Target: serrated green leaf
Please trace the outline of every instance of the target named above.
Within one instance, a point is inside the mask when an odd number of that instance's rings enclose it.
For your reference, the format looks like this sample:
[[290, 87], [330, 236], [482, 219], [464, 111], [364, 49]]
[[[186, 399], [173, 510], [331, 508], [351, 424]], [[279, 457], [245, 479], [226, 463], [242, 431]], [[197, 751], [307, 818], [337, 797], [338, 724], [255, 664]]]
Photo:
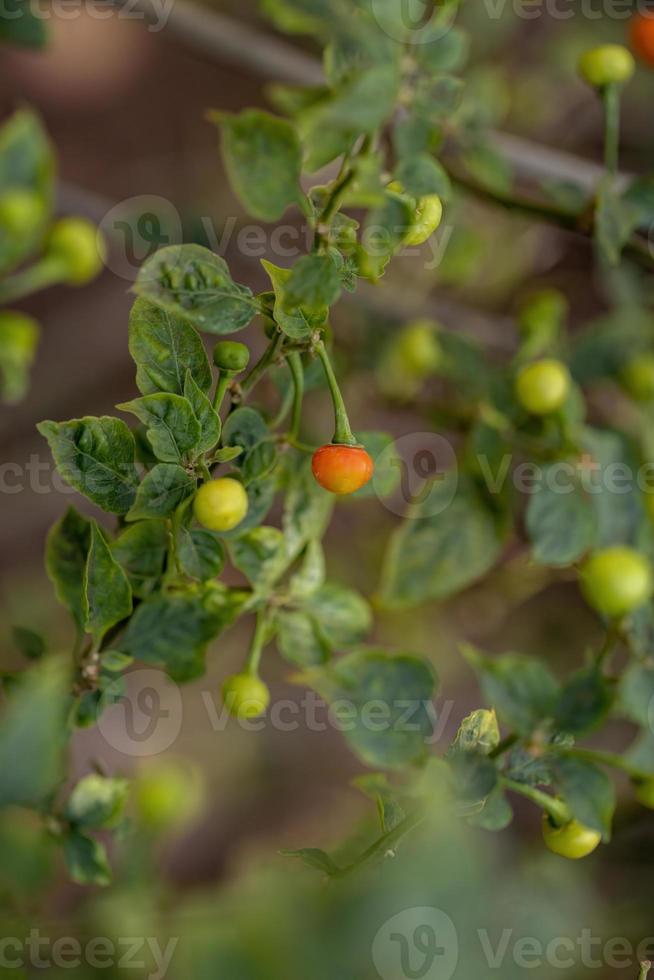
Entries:
[[198, 454], [207, 452], [217, 446], [221, 433], [221, 419], [214, 409], [212, 403], [203, 391], [198, 386], [189, 370], [187, 370], [184, 383], [184, 395], [191, 405], [200, 426], [200, 436], [196, 448]]
[[457, 478], [456, 474], [448, 472], [440, 479], [435, 481], [419, 508], [432, 512], [431, 516], [409, 518], [393, 533], [385, 558], [380, 598], [390, 608], [409, 607], [429, 599], [443, 599], [455, 594], [484, 575], [500, 557], [503, 548], [504, 534], [501, 525], [474, 482], [467, 477]]
[[138, 479], [135, 467], [135, 449], [134, 438], [123, 421], [108, 416], [98, 417], [86, 417], [59, 423], [47, 420], [38, 424], [37, 429], [47, 439], [58, 470], [64, 480], [104, 510], [123, 515], [129, 510], [135, 498]]
[[173, 680], [186, 681], [202, 675], [204, 668], [204, 656], [207, 644], [232, 622], [245, 601], [243, 594], [233, 589], [212, 593], [211, 600], [200, 594], [162, 594], [146, 599], [136, 610], [121, 641], [121, 649], [136, 660], [165, 668]]
[[450, 180], [443, 166], [425, 152], [411, 157], [405, 157], [400, 163], [396, 171], [396, 177], [401, 183], [406, 193], [418, 198], [428, 195], [437, 195], [444, 199], [449, 197], [451, 190]]
[[555, 717], [556, 728], [576, 736], [582, 735], [596, 728], [606, 717], [613, 703], [613, 692], [601, 670], [594, 665], [576, 673], [565, 683], [560, 695]]
[[576, 819], [584, 826], [601, 832], [604, 840], [609, 841], [611, 834], [611, 825], [616, 802], [614, 785], [610, 777], [601, 769], [593, 763], [570, 757], [556, 759], [553, 766], [557, 788]]
[[261, 590], [269, 589], [285, 569], [287, 564], [283, 534], [278, 528], [261, 526], [241, 535], [229, 544], [230, 557], [234, 566], [244, 574], [256, 589]]
[[324, 314], [324, 308], [329, 307], [337, 301], [341, 291], [340, 275], [332, 256], [312, 254], [301, 257], [293, 268], [285, 286], [283, 303], [288, 313], [300, 308], [307, 313]]
[[191, 374], [197, 386], [205, 393], [210, 388], [212, 376], [208, 358], [200, 337], [195, 330], [185, 319], [155, 305], [144, 298], [138, 298], [132, 307], [129, 320], [129, 351], [137, 366], [136, 385], [143, 395], [159, 392], [169, 392], [183, 396], [187, 370]]
[[170, 393], [155, 393], [117, 405], [120, 410], [134, 414], [147, 428], [146, 434], [156, 458], [164, 462], [176, 463], [182, 462], [191, 451], [197, 448], [201, 434], [201, 427], [190, 402], [186, 397]]
[[202, 582], [206, 581], [219, 575], [225, 563], [226, 558], [224, 546], [216, 534], [206, 529], [188, 529], [183, 527], [179, 529], [177, 540], [177, 558], [182, 569], [188, 576]]
[[542, 478], [529, 500], [526, 515], [526, 525], [535, 561], [549, 565], [568, 565], [579, 559], [593, 546], [597, 528], [596, 516], [589, 496], [585, 491], [579, 479], [572, 479], [564, 493], [555, 476], [561, 471], [558, 463], [542, 469]]
[[296, 130], [292, 123], [257, 109], [247, 109], [236, 115], [214, 113], [214, 120], [221, 128], [223, 157], [230, 181], [240, 200], [251, 215], [265, 221], [277, 221], [288, 207], [301, 199], [300, 177], [302, 162], [302, 151]]
[[470, 646], [465, 644], [461, 651], [479, 676], [486, 701], [497, 711], [503, 721], [522, 735], [530, 735], [539, 724], [554, 716], [559, 692], [558, 684], [545, 665], [539, 660], [519, 654], [506, 654], [492, 658], [483, 655]]
[[125, 571], [135, 595], [142, 598], [154, 589], [163, 572], [168, 546], [168, 534], [164, 520], [144, 520], [125, 527], [111, 543], [112, 554]]
[[284, 333], [296, 340], [308, 339], [316, 329], [322, 327], [325, 323], [328, 311], [326, 307], [319, 308], [316, 313], [308, 309], [297, 308], [288, 313], [287, 307], [287, 290], [289, 281], [292, 276], [292, 270], [276, 266], [267, 260], [262, 259], [261, 263], [270, 279], [275, 295], [275, 300], [273, 314], [275, 321]]
[[69, 609], [73, 618], [80, 629], [84, 627], [85, 617], [84, 580], [88, 551], [90, 546], [91, 530], [90, 522], [71, 507], [50, 530], [46, 541], [45, 556], [45, 565], [47, 573], [53, 583], [58, 600]]
[[[137, 293], [162, 309], [189, 322], [199, 329], [215, 334], [232, 333], [246, 326], [260, 309], [249, 288], [235, 283], [224, 259], [199, 244], [169, 245], [153, 254], [141, 267], [134, 288]], [[178, 392], [182, 391], [185, 372], [182, 372]]]
[[194, 493], [197, 485], [196, 478], [179, 465], [170, 463], [160, 463], [145, 476], [137, 491], [135, 501], [126, 516], [127, 521], [167, 517], [171, 515], [182, 502]]
[[329, 659], [330, 650], [314, 618], [306, 612], [301, 610], [279, 610], [275, 618], [276, 640], [280, 655], [289, 663], [303, 667], [311, 667], [323, 664]]
[[372, 615], [370, 607], [366, 600], [356, 591], [335, 583], [327, 582], [305, 599], [302, 605], [303, 610], [311, 615], [320, 628], [321, 634], [328, 646], [335, 650], [349, 647], [362, 641], [370, 631], [372, 624]]
[[96, 522], [91, 523], [91, 537], [84, 579], [85, 611], [85, 630], [92, 634], [95, 645], [99, 645], [108, 629], [127, 617], [132, 612], [132, 593], [128, 580], [122, 568], [114, 558], [108, 545]]
[[334, 718], [354, 752], [368, 765], [389, 768], [401, 767], [424, 758], [426, 754], [426, 743], [432, 731], [433, 721], [430, 705], [436, 682], [433, 670], [426, 662], [409, 655], [391, 656], [376, 649], [355, 652], [333, 661], [325, 667], [309, 669], [303, 677], [331, 704]]

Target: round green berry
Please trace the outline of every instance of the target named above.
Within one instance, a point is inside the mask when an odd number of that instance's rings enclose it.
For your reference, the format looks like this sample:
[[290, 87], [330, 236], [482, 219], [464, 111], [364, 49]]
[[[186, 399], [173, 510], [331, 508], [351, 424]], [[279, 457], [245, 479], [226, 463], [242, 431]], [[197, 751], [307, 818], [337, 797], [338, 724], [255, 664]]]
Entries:
[[546, 415], [554, 412], [561, 408], [567, 399], [571, 386], [571, 379], [568, 369], [565, 364], [557, 360], [548, 358], [531, 363], [522, 368], [516, 379], [516, 395], [519, 402], [529, 413], [536, 415]]
[[610, 84], [621, 84], [627, 82], [635, 72], [635, 60], [630, 51], [624, 46], [615, 44], [607, 44], [586, 51], [580, 58], [578, 67], [581, 77], [591, 85], [600, 88]]
[[618, 618], [631, 612], [648, 601], [654, 589], [654, 576], [651, 563], [645, 555], [629, 547], [623, 546], [613, 546], [597, 552], [587, 559], [581, 570], [581, 585], [582, 591], [589, 604], [599, 613], [610, 618]]
[[61, 260], [66, 269], [65, 279], [70, 284], [81, 285], [90, 281], [101, 271], [105, 257], [105, 248], [103, 239], [94, 225], [86, 219], [71, 217], [61, 219], [55, 223], [49, 234], [47, 244], [47, 254]]

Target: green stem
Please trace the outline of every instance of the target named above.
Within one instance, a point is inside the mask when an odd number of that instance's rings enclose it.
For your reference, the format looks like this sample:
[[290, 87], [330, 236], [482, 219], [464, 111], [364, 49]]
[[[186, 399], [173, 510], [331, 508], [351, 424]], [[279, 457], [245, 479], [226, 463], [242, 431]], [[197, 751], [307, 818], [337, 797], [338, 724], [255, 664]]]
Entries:
[[646, 980], [652, 967], [651, 961], [644, 961], [641, 965], [639, 976], [639, 980]]
[[255, 626], [245, 667], [245, 672], [253, 676], [257, 676], [262, 653], [265, 641], [265, 637], [267, 628], [267, 609], [261, 609], [256, 613]]
[[219, 413], [228, 387], [233, 375], [233, 373], [221, 370], [219, 374], [213, 401], [213, 407], [217, 414]]
[[427, 817], [424, 809], [419, 809], [409, 814], [395, 827], [378, 838], [351, 864], [340, 870], [338, 877], [342, 878], [352, 873], [368, 862], [393, 850], [402, 838], [422, 822]]
[[621, 94], [620, 87], [616, 84], [608, 84], [603, 91], [603, 95], [605, 122], [605, 132], [604, 159], [606, 170], [611, 177], [615, 177], [618, 169], [620, 122], [620, 98]]
[[58, 256], [46, 256], [32, 266], [5, 279], [0, 285], [0, 303], [4, 304], [18, 300], [39, 290], [66, 280], [69, 270], [67, 265]]
[[332, 442], [336, 444], [357, 445], [357, 442], [352, 432], [346, 410], [344, 401], [323, 341], [319, 341], [316, 347], [316, 352], [322, 363], [333, 404], [335, 419], [335, 430]]
[[243, 394], [247, 393], [260, 379], [274, 361], [276, 357], [283, 340], [283, 334], [277, 329], [268, 346], [259, 360], [239, 385], [242, 393]]
[[548, 814], [554, 823], [559, 826], [566, 823], [570, 820], [571, 815], [569, 810], [565, 803], [534, 787], [506, 778], [502, 778], [503, 785], [508, 789], [525, 797], [533, 802]]
[[302, 412], [302, 405], [304, 390], [304, 375], [301, 357], [299, 353], [294, 352], [287, 355], [287, 363], [291, 374], [293, 386], [293, 405], [291, 421], [291, 426], [289, 434], [292, 439], [297, 440], [299, 436]]

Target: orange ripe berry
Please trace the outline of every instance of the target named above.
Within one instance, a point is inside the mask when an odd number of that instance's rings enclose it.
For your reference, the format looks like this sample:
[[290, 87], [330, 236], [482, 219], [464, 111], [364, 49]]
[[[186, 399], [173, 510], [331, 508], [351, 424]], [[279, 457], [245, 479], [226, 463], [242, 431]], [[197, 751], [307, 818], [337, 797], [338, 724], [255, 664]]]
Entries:
[[337, 444], [331, 444], [320, 447], [314, 454], [312, 458], [312, 469], [315, 479], [324, 489], [337, 494], [349, 494], [355, 492], [369, 481], [373, 473], [374, 465], [370, 456], [363, 447]]

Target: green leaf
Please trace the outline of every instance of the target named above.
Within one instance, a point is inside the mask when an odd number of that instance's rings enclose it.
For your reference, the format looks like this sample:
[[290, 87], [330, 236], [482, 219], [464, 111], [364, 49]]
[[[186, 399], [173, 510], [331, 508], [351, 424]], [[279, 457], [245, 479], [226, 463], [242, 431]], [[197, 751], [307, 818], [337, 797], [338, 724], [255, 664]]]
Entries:
[[298, 118], [301, 134], [308, 153], [306, 169], [313, 172], [344, 150], [349, 142], [362, 133], [373, 133], [389, 118], [394, 109], [400, 82], [400, 76], [395, 64], [379, 65], [352, 75], [329, 96], [309, 106], [298, 114]]
[[654, 669], [644, 664], [638, 663], [632, 663], [624, 672], [621, 677], [618, 690], [619, 700], [619, 706], [622, 714], [639, 725], [654, 730]]
[[245, 486], [254, 481], [261, 480], [269, 476], [278, 461], [278, 453], [274, 442], [268, 433], [266, 440], [258, 443], [244, 454], [239, 461], [243, 482]]
[[30, 629], [19, 626], [12, 626], [12, 638], [17, 648], [22, 655], [28, 659], [33, 660], [38, 660], [46, 653], [46, 643], [44, 638], [38, 633]]
[[68, 708], [70, 679], [66, 667], [58, 660], [46, 659], [27, 672], [16, 691], [6, 700], [0, 720], [0, 805], [39, 806], [64, 778], [64, 749], [66, 737], [66, 715]]
[[151, 518], [160, 518], [170, 516], [182, 502], [195, 492], [197, 483], [196, 478], [179, 465], [170, 463], [160, 463], [147, 474], [138, 488], [135, 501], [125, 518], [129, 521]]
[[165, 524], [162, 520], [145, 520], [125, 527], [110, 545], [114, 557], [125, 571], [131, 585], [134, 595], [143, 598], [155, 588], [163, 572], [168, 546], [168, 534]]
[[[31, 231], [18, 235], [0, 230], [0, 271], [4, 272], [18, 265], [35, 252], [40, 245], [51, 214], [54, 196], [55, 162], [52, 147], [40, 121], [34, 113], [28, 110], [20, 110], [12, 115], [0, 129], [0, 195], [17, 190], [26, 191], [36, 196], [41, 205], [42, 215]], [[7, 21], [0, 21], [0, 38], [2, 27]], [[21, 21], [26, 24], [26, 19], [21, 16]]]
[[448, 758], [453, 780], [453, 786], [456, 799], [465, 804], [477, 803], [487, 798], [497, 785], [498, 777], [496, 766], [487, 755], [474, 749], [469, 749], [465, 751], [452, 752]]
[[398, 453], [389, 451], [394, 443], [394, 438], [389, 433], [373, 431], [357, 431], [357, 439], [364, 447], [373, 460], [375, 466], [372, 479], [352, 496], [358, 498], [367, 498], [374, 497], [381, 499], [391, 495], [397, 488], [401, 478], [401, 469], [402, 463]]
[[98, 417], [86, 417], [59, 423], [47, 420], [38, 424], [37, 429], [47, 439], [58, 470], [65, 481], [106, 511], [123, 515], [129, 510], [135, 498], [138, 479], [135, 467], [135, 440], [123, 421], [108, 416]]
[[295, 560], [310, 540], [319, 540], [323, 536], [333, 509], [333, 496], [323, 492], [313, 477], [309, 461], [299, 454], [289, 460], [289, 464], [292, 468], [290, 478], [290, 486], [286, 494], [282, 524], [286, 545], [286, 550], [289, 560]]
[[85, 629], [91, 634], [96, 645], [100, 644], [107, 630], [131, 614], [132, 608], [132, 597], [131, 588], [124, 571], [114, 558], [108, 545], [96, 522], [91, 523], [91, 538], [86, 567], [84, 589], [86, 604]]
[[436, 680], [431, 665], [411, 655], [390, 656], [376, 649], [352, 652], [322, 668], [311, 668], [303, 676], [332, 706], [332, 714], [354, 752], [367, 764], [374, 767], [397, 768], [419, 761], [426, 756], [426, 743], [432, 732], [431, 700], [434, 694]]
[[173, 463], [182, 462], [198, 445], [201, 433], [200, 424], [188, 399], [182, 396], [170, 393], [155, 393], [115, 406], [120, 410], [134, 414], [147, 428], [147, 437], [157, 458], [162, 461]]
[[222, 151], [226, 169], [231, 184], [245, 208], [255, 217], [265, 221], [277, 221], [287, 208], [301, 199], [300, 177], [302, 162], [302, 151], [296, 130], [292, 123], [257, 109], [247, 109], [236, 115], [228, 115], [222, 112], [210, 114], [222, 132]]
[[532, 545], [534, 561], [548, 565], [568, 565], [577, 560], [594, 545], [597, 521], [591, 501], [578, 478], [566, 478], [564, 490], [556, 479], [556, 474], [561, 472], [559, 463], [544, 468], [536, 490], [531, 494], [526, 514], [526, 527]]
[[[246, 326], [260, 309], [250, 289], [234, 282], [224, 259], [202, 246], [194, 244], [168, 246], [153, 254], [141, 267], [134, 288], [137, 293], [168, 312], [187, 320], [199, 329], [215, 334], [229, 334]], [[182, 387], [185, 372], [181, 373], [180, 382]]]
[[288, 313], [287, 306], [287, 287], [292, 275], [292, 270], [276, 266], [267, 260], [262, 259], [261, 263], [270, 279], [275, 295], [275, 300], [273, 314], [275, 321], [284, 333], [290, 337], [299, 340], [308, 339], [316, 329], [324, 325], [328, 311], [326, 307], [322, 307], [316, 313], [298, 308]]
[[64, 854], [67, 869], [72, 880], [81, 885], [93, 885], [108, 886], [111, 881], [111, 872], [106, 851], [103, 845], [98, 841], [75, 830], [71, 830], [66, 835], [63, 842]]
[[45, 549], [45, 565], [47, 573], [53, 583], [58, 600], [69, 610], [79, 628], [83, 628], [86, 615], [84, 589], [87, 557], [90, 545], [91, 533], [90, 522], [71, 507], [66, 512], [49, 531]]
[[41, 17], [37, 16], [28, 0], [3, 0], [2, 14], [0, 14], [0, 40], [7, 43], [19, 45], [29, 48], [41, 48], [46, 45], [48, 38], [48, 32], [45, 22]]
[[[463, 67], [467, 59], [470, 43], [469, 35], [464, 30], [451, 26], [447, 32], [425, 43], [418, 44], [415, 49], [418, 62], [423, 68], [433, 72], [451, 72], [456, 71]], [[425, 30], [429, 31], [429, 25]]]
[[280, 851], [280, 855], [291, 857], [297, 857], [306, 865], [311, 868], [322, 872], [329, 877], [338, 876], [339, 872], [339, 868], [325, 851], [317, 848], [303, 848], [298, 850], [284, 849]]
[[319, 540], [311, 539], [306, 546], [300, 567], [291, 577], [289, 583], [289, 596], [292, 601], [301, 601], [312, 595], [325, 583], [325, 558], [323, 549]]
[[490, 659], [467, 644], [462, 647], [463, 654], [479, 676], [485, 699], [499, 714], [502, 720], [521, 735], [529, 735], [544, 721], [552, 717], [555, 712], [559, 690], [557, 682], [543, 663], [537, 659], [518, 654], [506, 654]]
[[259, 443], [269, 438], [269, 430], [260, 412], [248, 407], [241, 407], [230, 413], [225, 422], [223, 430], [223, 446], [228, 447], [240, 446], [243, 452], [237, 464], [242, 465], [245, 454]]
[[145, 395], [160, 392], [169, 392], [181, 395], [185, 394], [185, 379], [188, 370], [199, 388], [205, 392], [211, 387], [212, 375], [206, 352], [199, 336], [193, 327], [179, 316], [175, 316], [145, 299], [136, 299], [130, 313], [129, 324], [129, 351], [137, 366], [136, 383], [140, 392]]
[[456, 751], [465, 751], [476, 750], [487, 754], [499, 744], [500, 736], [495, 710], [477, 709], [463, 719], [453, 742], [452, 749]]
[[289, 313], [298, 308], [311, 313], [324, 313], [324, 308], [333, 305], [337, 300], [341, 291], [340, 276], [336, 265], [331, 255], [304, 255], [295, 265], [286, 284], [284, 296], [284, 306]]
[[82, 778], [73, 789], [64, 809], [64, 818], [82, 829], [114, 828], [120, 821], [128, 798], [129, 784], [126, 779], [105, 777], [95, 773]]
[[200, 426], [200, 434], [199, 441], [195, 447], [198, 454], [204, 453], [213, 449], [218, 444], [221, 433], [221, 419], [214, 409], [210, 400], [198, 386], [189, 370], [187, 370], [184, 383], [184, 396], [190, 403]]
[[562, 689], [556, 711], [555, 720], [556, 728], [576, 736], [582, 735], [594, 729], [606, 718], [613, 702], [613, 692], [601, 670], [594, 666], [581, 669], [569, 679]]
[[287, 566], [284, 537], [281, 531], [274, 527], [260, 526], [230, 542], [229, 548], [231, 560], [235, 567], [243, 573], [257, 590], [269, 590]]
[[147, 599], [136, 608], [121, 642], [121, 650], [139, 661], [163, 667], [175, 681], [188, 681], [204, 673], [204, 655], [207, 644], [232, 622], [244, 602], [243, 594], [233, 589], [213, 593], [210, 600], [205, 596], [197, 594], [160, 594]]
[[604, 840], [609, 841], [611, 834], [611, 825], [616, 802], [614, 785], [610, 777], [595, 764], [571, 757], [563, 757], [556, 760], [553, 765], [557, 788], [576, 819], [586, 827], [601, 832]]
[[181, 527], [178, 533], [177, 540], [177, 557], [182, 570], [190, 577], [203, 582], [219, 575], [225, 563], [225, 550], [218, 536], [209, 530], [203, 529], [195, 529], [191, 530]]
[[396, 171], [396, 177], [401, 183], [406, 193], [418, 198], [428, 195], [436, 194], [445, 199], [449, 197], [451, 190], [451, 184], [448, 176], [441, 164], [426, 153], [422, 153], [415, 156], [406, 158], [402, 160]]
[[473, 826], [490, 831], [500, 831], [506, 828], [511, 822], [513, 818], [513, 809], [499, 786], [496, 786], [485, 799], [482, 809], [468, 818], [468, 822]]
[[302, 609], [311, 615], [318, 625], [323, 638], [331, 649], [342, 649], [361, 642], [368, 634], [372, 625], [372, 613], [366, 600], [357, 592], [335, 583], [328, 582], [309, 596], [303, 603]]
[[314, 618], [306, 612], [301, 610], [279, 610], [275, 617], [276, 641], [280, 655], [288, 662], [294, 665], [305, 667], [317, 666], [323, 664], [328, 660], [330, 650]]
[[504, 535], [496, 516], [473, 481], [465, 476], [458, 477], [450, 471], [434, 483], [421, 504], [423, 510], [432, 511], [430, 516], [408, 518], [392, 535], [384, 562], [381, 592], [382, 603], [391, 608], [408, 607], [429, 599], [445, 599], [481, 578], [498, 560], [502, 551]]

